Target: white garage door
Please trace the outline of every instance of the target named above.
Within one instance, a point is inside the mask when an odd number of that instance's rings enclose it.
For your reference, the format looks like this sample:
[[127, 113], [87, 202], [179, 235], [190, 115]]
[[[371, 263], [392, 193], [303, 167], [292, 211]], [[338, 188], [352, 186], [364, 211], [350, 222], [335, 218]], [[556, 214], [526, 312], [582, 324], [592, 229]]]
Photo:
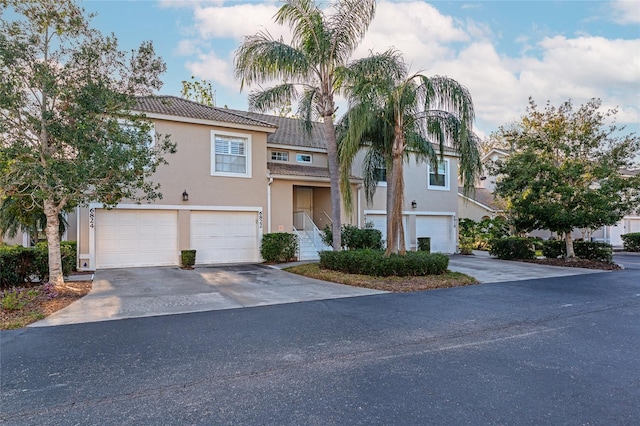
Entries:
[[230, 212], [192, 211], [190, 223], [191, 227], [191, 248], [196, 250], [196, 263], [203, 264], [245, 262], [256, 262], [260, 261], [258, 245], [258, 212], [240, 212], [236, 211]]
[[628, 233], [633, 233], [640, 232], [640, 219], [633, 218], [629, 218], [631, 219], [628, 219], [628, 229], [625, 231]]
[[[373, 224], [373, 228], [377, 230], [381, 231], [382, 235], [383, 241], [386, 245], [387, 228], [386, 221], [386, 215], [376, 214], [367, 214], [365, 219], [365, 223], [369, 223]], [[403, 225], [405, 240], [405, 247], [409, 250], [410, 246], [409, 235], [409, 231], [407, 225], [407, 217], [403, 215]]]
[[451, 253], [455, 252], [455, 244], [452, 240], [452, 216], [416, 216], [416, 238], [421, 237], [431, 237], [431, 252], [436, 252]]
[[169, 210], [108, 210], [96, 209], [95, 235], [96, 243], [96, 267], [101, 268], [131, 267], [148, 266], [173, 265], [178, 264], [177, 235], [177, 212]]

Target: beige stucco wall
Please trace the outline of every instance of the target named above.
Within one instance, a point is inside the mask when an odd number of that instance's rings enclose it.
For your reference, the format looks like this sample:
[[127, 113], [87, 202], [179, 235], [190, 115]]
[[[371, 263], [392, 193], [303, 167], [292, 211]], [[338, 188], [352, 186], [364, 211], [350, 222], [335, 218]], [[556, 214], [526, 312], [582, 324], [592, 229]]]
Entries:
[[494, 212], [490, 211], [471, 201], [470, 201], [459, 195], [458, 196], [458, 215], [460, 219], [466, 218], [471, 219], [477, 222], [480, 221], [485, 217], [493, 218], [497, 215]]

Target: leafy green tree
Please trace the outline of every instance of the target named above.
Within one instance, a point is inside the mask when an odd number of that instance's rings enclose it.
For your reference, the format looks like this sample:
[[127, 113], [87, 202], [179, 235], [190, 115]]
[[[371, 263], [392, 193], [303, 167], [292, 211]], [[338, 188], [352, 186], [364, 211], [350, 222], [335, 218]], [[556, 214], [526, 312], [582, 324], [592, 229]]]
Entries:
[[[5, 236], [11, 238], [15, 237], [19, 231], [29, 232], [31, 244], [35, 246], [39, 241], [39, 231], [46, 228], [46, 216], [42, 210], [37, 208], [27, 198], [13, 196], [4, 198], [0, 202], [0, 236]], [[61, 236], [67, 228], [68, 224], [62, 211], [58, 216], [59, 224], [59, 235]]]
[[[349, 95], [350, 107], [340, 127], [340, 157], [343, 172], [341, 181], [344, 186], [347, 182], [349, 171], [355, 157], [362, 148], [368, 150], [363, 164], [365, 192], [368, 202], [372, 199], [377, 183], [375, 170], [386, 166], [387, 186], [386, 198], [387, 220], [387, 235], [386, 254], [397, 253], [406, 254], [402, 218], [402, 210], [404, 194], [404, 162], [413, 157], [417, 160], [429, 162], [437, 170], [438, 161], [443, 161], [445, 149], [451, 149], [459, 155], [459, 172], [465, 191], [470, 191], [481, 170], [478, 148], [478, 139], [472, 131], [474, 116], [472, 100], [468, 90], [456, 81], [444, 76], [427, 77], [421, 74], [409, 74], [408, 68], [397, 51], [391, 49], [385, 53], [371, 56], [354, 62], [345, 73], [344, 78], [346, 90]], [[346, 205], [351, 206], [349, 195], [345, 192]]]
[[[0, 198], [17, 197], [25, 208], [42, 210], [46, 217], [46, 232], [49, 254], [49, 278], [56, 287], [64, 285], [60, 254], [59, 215], [62, 211], [94, 201], [112, 206], [125, 198], [134, 200], [153, 199], [161, 196], [158, 186], [147, 180], [164, 161], [163, 154], [176, 149], [169, 139], [151, 135], [152, 126], [143, 116], [134, 113], [135, 95], [145, 95], [161, 86], [160, 75], [165, 69], [164, 63], [155, 54], [151, 43], [145, 42], [136, 50], [129, 52], [119, 51], [116, 36], [104, 36], [89, 26], [89, 16], [71, 0], [7, 0], [0, 5], [0, 171]], [[7, 20], [6, 11], [11, 11], [12, 20]]]
[[332, 211], [333, 248], [338, 252], [341, 248], [341, 198], [339, 182], [340, 176], [334, 120], [336, 109], [334, 97], [340, 90], [339, 70], [347, 65], [348, 60], [359, 43], [373, 18], [375, 10], [375, 0], [339, 0], [331, 4], [333, 14], [327, 14], [312, 0], [286, 0], [275, 16], [275, 23], [289, 25], [293, 34], [291, 43], [287, 44], [282, 38], [276, 39], [266, 32], [260, 32], [255, 35], [246, 37], [236, 53], [235, 60], [236, 77], [241, 78], [242, 86], [277, 81], [283, 82], [263, 90], [253, 91], [249, 97], [250, 108], [261, 111], [267, 111], [291, 101], [299, 101], [298, 113], [309, 132], [314, 118], [322, 119], [327, 150], [331, 189]]
[[207, 80], [196, 81], [194, 76], [191, 76], [191, 81], [183, 80], [181, 94], [183, 98], [197, 102], [209, 106], [215, 106], [215, 93], [211, 81]]
[[575, 110], [570, 100], [555, 108], [548, 102], [542, 112], [531, 98], [527, 112], [511, 136], [515, 138], [516, 151], [496, 167], [501, 177], [497, 184], [496, 193], [507, 201], [507, 210], [513, 225], [519, 230], [547, 229], [565, 236], [567, 258], [575, 257], [571, 233], [574, 228], [584, 228], [595, 229], [605, 225], [613, 225], [640, 203], [640, 176], [628, 177], [621, 176], [620, 169], [632, 167], [634, 158], [640, 151], [640, 139], [633, 134], [619, 135], [622, 129], [613, 124], [606, 124], [617, 114], [616, 110], [600, 111], [601, 103], [600, 99], [593, 99]]

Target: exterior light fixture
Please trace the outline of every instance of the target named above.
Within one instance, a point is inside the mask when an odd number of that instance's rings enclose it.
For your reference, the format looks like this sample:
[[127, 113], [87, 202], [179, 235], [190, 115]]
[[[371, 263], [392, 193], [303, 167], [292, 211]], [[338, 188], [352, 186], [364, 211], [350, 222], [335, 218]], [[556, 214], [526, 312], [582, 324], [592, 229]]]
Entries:
[[417, 203], [414, 199], [411, 203], [411, 205], [412, 209], [416, 209], [417, 207]]
[[184, 201], [188, 201], [189, 199], [189, 195], [186, 190], [186, 188], [182, 194], [182, 200]]

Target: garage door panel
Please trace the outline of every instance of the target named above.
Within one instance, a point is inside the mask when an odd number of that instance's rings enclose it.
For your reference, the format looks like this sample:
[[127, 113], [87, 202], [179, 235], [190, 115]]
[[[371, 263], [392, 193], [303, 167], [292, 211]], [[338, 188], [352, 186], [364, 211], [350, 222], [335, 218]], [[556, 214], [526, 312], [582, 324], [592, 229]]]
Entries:
[[191, 213], [191, 247], [197, 251], [196, 258], [197, 263], [205, 264], [210, 263], [252, 262], [259, 261], [257, 216], [256, 212], [203, 211]]
[[155, 211], [145, 210], [98, 210], [96, 216], [96, 266], [102, 268], [172, 265], [176, 265], [178, 260], [177, 241], [177, 212], [172, 210]]
[[[373, 225], [373, 229], [379, 230], [382, 234], [382, 240], [386, 243], [387, 232], [386, 223], [386, 215], [374, 214], [368, 214], [366, 217], [365, 223]], [[407, 225], [407, 219], [406, 214], [403, 218], [403, 225], [405, 240], [405, 244], [408, 248], [409, 244], [409, 231]]]
[[452, 220], [450, 216], [418, 216], [416, 219], [416, 237], [431, 237], [431, 252], [437, 252], [450, 253], [456, 250], [452, 246]]

